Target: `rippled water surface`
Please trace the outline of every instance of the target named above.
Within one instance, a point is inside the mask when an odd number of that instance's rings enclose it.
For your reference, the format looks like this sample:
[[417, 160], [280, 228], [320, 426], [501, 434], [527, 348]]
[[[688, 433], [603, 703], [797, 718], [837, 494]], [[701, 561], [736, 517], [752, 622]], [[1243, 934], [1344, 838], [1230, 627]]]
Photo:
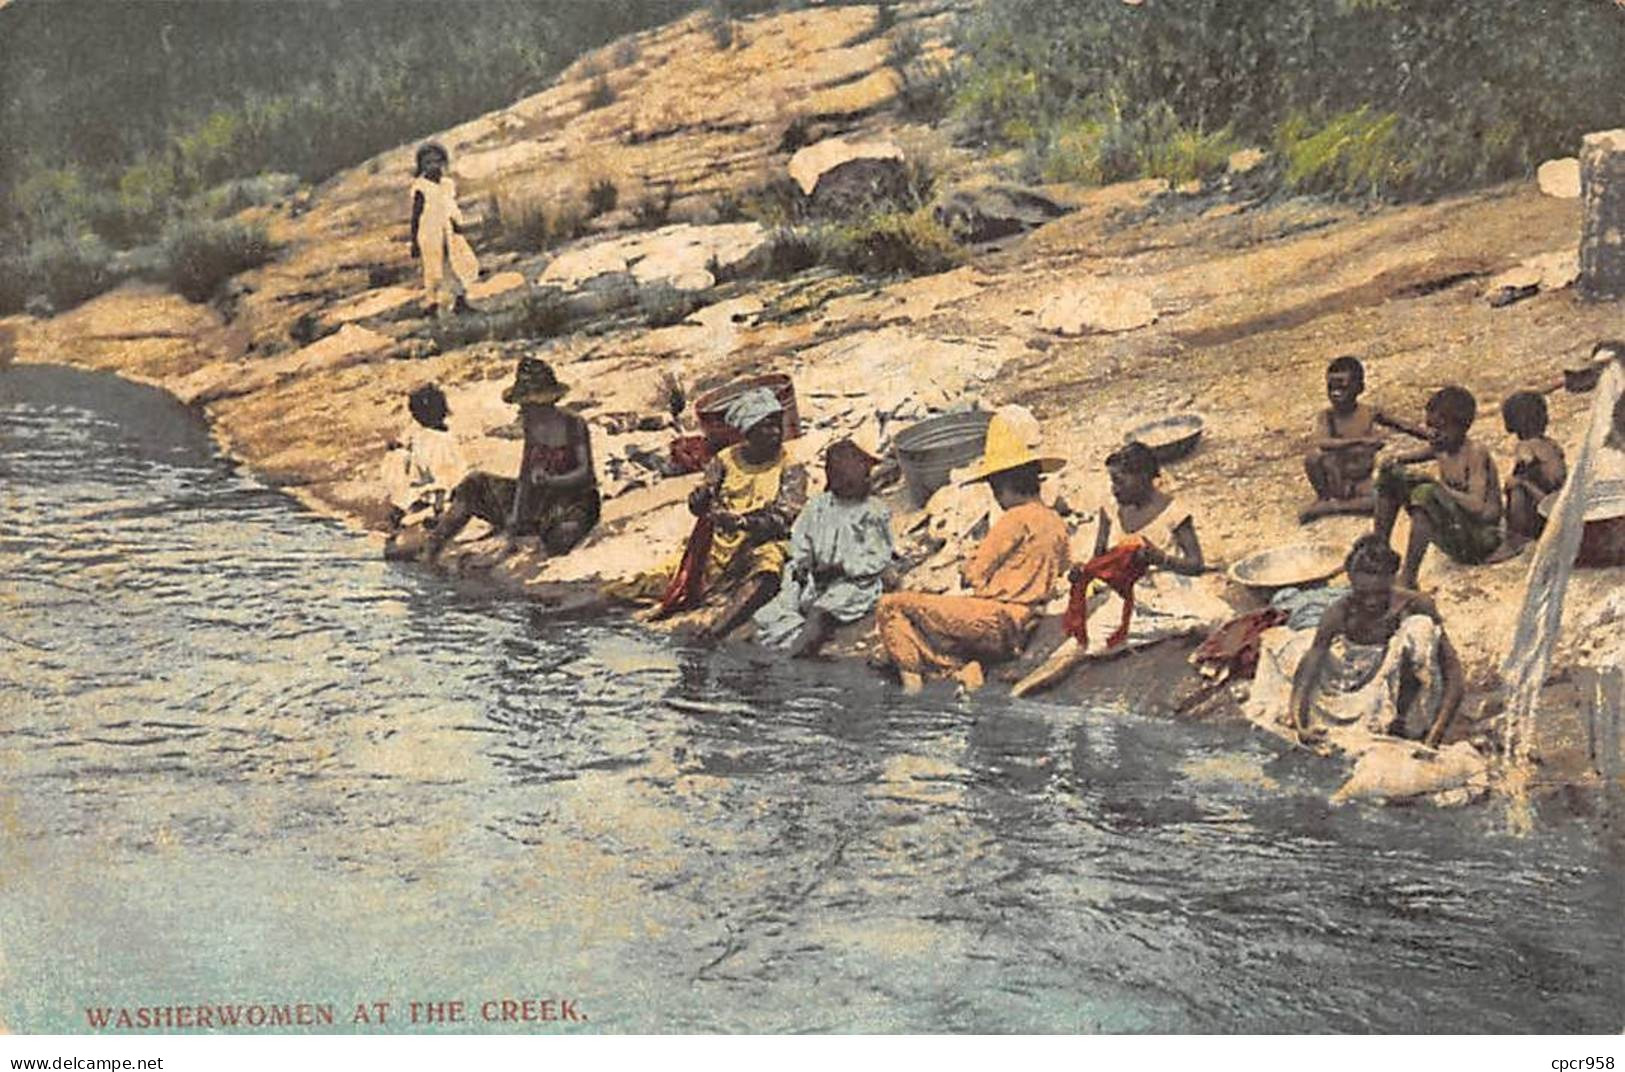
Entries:
[[1178, 724], [1121, 710], [1078, 710], [931, 694], [907, 701], [860, 672], [682, 650], [629, 626], [557, 620], [377, 559], [376, 548], [225, 465], [194, 418], [154, 392], [63, 369], [0, 370], [0, 1020], [13, 1031], [84, 1030], [84, 1007], [307, 1001], [334, 1005], [344, 1029], [356, 1002], [391, 1001], [395, 1027], [411, 1001], [465, 1001], [474, 1031], [485, 1000], [569, 998], [588, 1020], [572, 1030], [1618, 1031], [1624, 1006], [1620, 864], [1595, 826], [1558, 823], [1523, 841], [1503, 835], [1493, 810], [1327, 808], [1338, 773], [1237, 727]]

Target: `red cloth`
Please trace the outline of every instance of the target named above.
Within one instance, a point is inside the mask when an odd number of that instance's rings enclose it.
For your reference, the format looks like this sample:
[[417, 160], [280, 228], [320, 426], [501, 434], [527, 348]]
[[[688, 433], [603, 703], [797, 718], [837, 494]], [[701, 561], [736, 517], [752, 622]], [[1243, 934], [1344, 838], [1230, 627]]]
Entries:
[[710, 552], [714, 527], [711, 517], [708, 513], [696, 521], [678, 566], [658, 606], [657, 616], [664, 616], [697, 606], [703, 596], [705, 571]]
[[702, 435], [677, 436], [671, 441], [669, 449], [670, 461], [675, 475], [697, 472], [701, 471], [714, 455], [715, 452], [709, 439]]
[[1278, 608], [1265, 608], [1229, 620], [1210, 633], [1191, 658], [1198, 665], [1207, 664], [1230, 669], [1229, 678], [1233, 680], [1248, 680], [1254, 677], [1261, 652], [1260, 637], [1265, 631], [1285, 623], [1290, 615]]
[[1133, 585], [1149, 571], [1140, 552], [1149, 545], [1142, 537], [1130, 536], [1106, 552], [1093, 558], [1075, 574], [1068, 605], [1062, 621], [1064, 632], [1076, 639], [1082, 648], [1087, 649], [1087, 591], [1090, 581], [1098, 579], [1107, 585], [1120, 596], [1123, 602], [1123, 610], [1119, 626], [1107, 640], [1108, 648], [1119, 646], [1126, 640], [1134, 608]]

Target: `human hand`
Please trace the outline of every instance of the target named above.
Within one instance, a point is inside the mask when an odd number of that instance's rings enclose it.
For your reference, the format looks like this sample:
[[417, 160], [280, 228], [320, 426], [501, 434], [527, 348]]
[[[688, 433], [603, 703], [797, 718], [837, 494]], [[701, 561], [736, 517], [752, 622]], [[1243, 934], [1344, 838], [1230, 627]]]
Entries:
[[823, 585], [839, 579], [844, 575], [844, 571], [839, 566], [831, 565], [821, 565], [812, 569], [812, 576], [816, 584]]
[[1084, 578], [1084, 571], [1082, 566], [1074, 564], [1068, 571], [1068, 579], [1071, 584], [1075, 585], [1083, 582]]
[[412, 259], [420, 259], [421, 255], [421, 249], [417, 242], [411, 242], [410, 251], [410, 255]]
[[705, 485], [701, 485], [692, 491], [688, 499], [688, 507], [691, 513], [697, 517], [703, 516], [709, 511], [713, 497], [712, 489]]
[[738, 514], [727, 511], [717, 511], [712, 514], [714, 524], [719, 531], [730, 534], [740, 531], [744, 526], [744, 520]]

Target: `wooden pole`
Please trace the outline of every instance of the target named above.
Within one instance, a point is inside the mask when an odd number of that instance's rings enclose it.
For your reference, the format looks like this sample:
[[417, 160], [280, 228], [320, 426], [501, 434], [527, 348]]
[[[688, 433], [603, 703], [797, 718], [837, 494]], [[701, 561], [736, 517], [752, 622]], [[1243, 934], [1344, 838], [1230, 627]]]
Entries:
[[1625, 128], [1588, 134], [1584, 137], [1580, 157], [1581, 192], [1583, 217], [1580, 250], [1580, 271], [1578, 285], [1582, 296], [1592, 300], [1613, 300], [1625, 296]]

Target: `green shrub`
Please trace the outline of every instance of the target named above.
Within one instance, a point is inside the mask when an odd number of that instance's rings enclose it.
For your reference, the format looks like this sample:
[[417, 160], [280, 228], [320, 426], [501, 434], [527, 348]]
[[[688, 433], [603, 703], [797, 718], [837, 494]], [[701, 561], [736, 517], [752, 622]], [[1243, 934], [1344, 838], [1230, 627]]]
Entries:
[[441, 351], [459, 348], [478, 341], [495, 340], [544, 339], [562, 335], [569, 325], [569, 314], [563, 300], [552, 290], [531, 290], [517, 303], [505, 307], [462, 315], [439, 321], [431, 329], [432, 336]]
[[816, 266], [822, 260], [823, 250], [807, 232], [786, 227], [782, 227], [774, 230], [767, 244], [765, 275], [773, 279], [786, 279]]
[[952, 108], [956, 89], [953, 66], [942, 60], [934, 58], [919, 58], [899, 69], [898, 105], [904, 118], [933, 125], [946, 117]]
[[1413, 170], [1407, 146], [1399, 140], [1399, 117], [1393, 113], [1375, 113], [1364, 107], [1317, 122], [1300, 113], [1290, 117], [1277, 128], [1275, 143], [1285, 165], [1283, 181], [1287, 188], [1299, 192], [1326, 192], [1338, 195], [1384, 197], [1406, 189]]
[[662, 186], [658, 193], [651, 191], [645, 194], [633, 208], [634, 219], [639, 227], [651, 229], [663, 226], [669, 221], [672, 205], [675, 199], [675, 190], [672, 185]]
[[618, 202], [619, 193], [617, 185], [609, 178], [599, 178], [589, 186], [586, 197], [587, 218], [592, 219], [614, 210]]
[[824, 256], [826, 262], [845, 270], [864, 275], [929, 275], [949, 270], [963, 260], [962, 251], [952, 237], [926, 209], [911, 212], [879, 212], [855, 223], [838, 226], [832, 229]]
[[706, 11], [701, 27], [711, 38], [717, 49], [725, 51], [733, 48], [736, 38], [736, 31], [733, 18], [724, 4], [713, 3]]
[[67, 239], [47, 239], [30, 247], [23, 268], [22, 277], [27, 280], [25, 300], [39, 294], [48, 300], [53, 311], [61, 312], [103, 292], [116, 283], [111, 267], [112, 255], [106, 244], [93, 235]]
[[1002, 0], [967, 17], [957, 44], [953, 114], [964, 137], [1024, 149], [1031, 174], [1102, 181], [1133, 174], [1158, 174], [1178, 182], [1210, 173], [1231, 145], [1288, 146], [1294, 158], [1281, 173], [1288, 187], [1350, 197], [1419, 197], [1526, 174], [1543, 158], [1571, 154], [1584, 132], [1618, 125], [1617, 102], [1625, 97], [1625, 22], [1615, 5], [1589, 0], [1564, 4], [1405, 4], [1374, 0], [1305, 0], [1292, 4], [1248, 4], [1227, 0], [1191, 0], [1143, 5], [1067, 0]]
[[567, 194], [552, 204], [532, 190], [503, 185], [487, 203], [488, 213], [492, 216], [491, 225], [501, 248], [519, 252], [535, 252], [567, 242], [586, 232], [587, 209]]
[[611, 104], [617, 99], [617, 95], [606, 74], [599, 73], [592, 81], [591, 85], [583, 99], [583, 110], [588, 111], [600, 109]]
[[638, 304], [646, 325], [651, 328], [660, 328], [680, 323], [703, 304], [703, 297], [695, 292], [683, 291], [666, 284], [657, 284], [645, 288], [639, 293]]
[[162, 256], [166, 281], [173, 290], [194, 303], [206, 301], [216, 293], [221, 284], [236, 274], [268, 262], [274, 252], [263, 225], [228, 221], [188, 222], [173, 224], [165, 233], [162, 245]]

